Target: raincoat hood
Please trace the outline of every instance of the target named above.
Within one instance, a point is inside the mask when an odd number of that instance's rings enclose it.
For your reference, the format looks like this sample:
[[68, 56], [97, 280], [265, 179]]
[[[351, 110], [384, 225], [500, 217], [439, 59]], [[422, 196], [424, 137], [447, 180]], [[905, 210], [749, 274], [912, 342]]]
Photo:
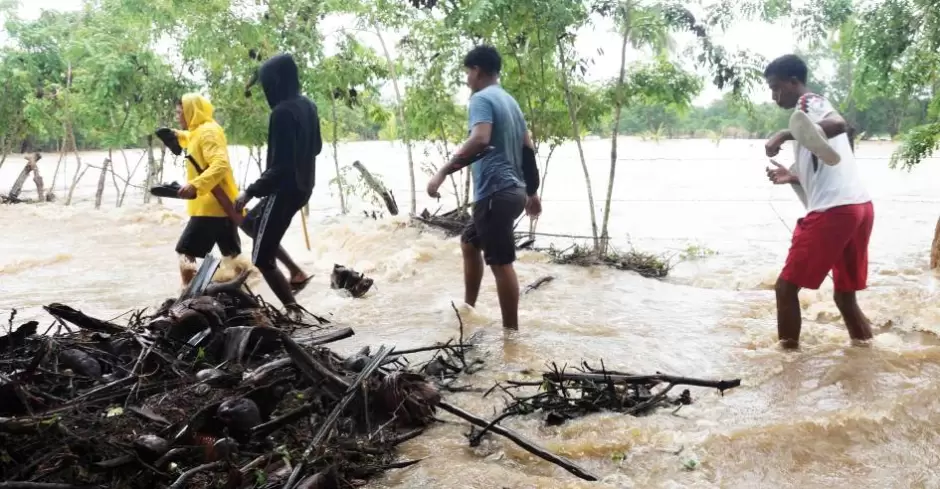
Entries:
[[213, 117], [214, 109], [211, 103], [203, 96], [196, 94], [187, 94], [182, 97], [182, 103], [183, 115], [187, 123], [188, 130], [191, 131], [208, 122], [213, 122]]
[[263, 63], [259, 71], [259, 77], [264, 93], [269, 105], [272, 109], [282, 102], [300, 95], [300, 85], [297, 65], [291, 55], [286, 53], [274, 56]]

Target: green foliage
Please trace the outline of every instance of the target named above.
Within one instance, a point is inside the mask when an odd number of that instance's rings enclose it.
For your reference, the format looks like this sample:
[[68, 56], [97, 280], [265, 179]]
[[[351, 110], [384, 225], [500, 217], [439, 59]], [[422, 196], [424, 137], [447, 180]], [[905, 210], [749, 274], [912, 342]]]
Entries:
[[893, 154], [889, 165], [894, 168], [900, 164], [904, 169], [910, 170], [920, 162], [931, 155], [940, 147], [940, 123], [931, 123], [922, 125], [914, 128], [906, 134], [899, 149]]
[[616, 85], [611, 87], [611, 104], [616, 103], [618, 99], [627, 107], [635, 105], [654, 105], [661, 104], [673, 107], [681, 111], [687, 109], [691, 104], [693, 98], [701, 91], [702, 85], [700, 78], [689, 72], [683, 70], [664, 56], [660, 56], [652, 62], [639, 64], [628, 69], [628, 77], [619, 94]]

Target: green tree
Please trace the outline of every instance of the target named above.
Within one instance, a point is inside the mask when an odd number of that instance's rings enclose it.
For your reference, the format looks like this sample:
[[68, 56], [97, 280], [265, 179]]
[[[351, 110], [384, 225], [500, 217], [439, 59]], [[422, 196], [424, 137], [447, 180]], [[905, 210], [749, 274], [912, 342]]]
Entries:
[[319, 74], [320, 94], [329, 100], [330, 114], [327, 130], [332, 145], [336, 175], [335, 182], [338, 189], [341, 212], [347, 213], [346, 193], [346, 183], [340, 165], [338, 143], [341, 132], [350, 132], [352, 128], [347, 125], [348, 118], [340, 119], [338, 107], [344, 105], [349, 109], [360, 107], [367, 93], [374, 93], [378, 91], [377, 83], [387, 76], [387, 67], [374, 51], [359, 42], [352, 33], [344, 32], [338, 46], [338, 53], [322, 61], [318, 69]]

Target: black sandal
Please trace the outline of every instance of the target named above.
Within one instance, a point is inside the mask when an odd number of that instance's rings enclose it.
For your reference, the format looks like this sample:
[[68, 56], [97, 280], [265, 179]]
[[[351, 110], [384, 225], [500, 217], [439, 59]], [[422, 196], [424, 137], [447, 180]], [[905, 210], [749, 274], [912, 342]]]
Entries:
[[304, 280], [300, 282], [290, 282], [290, 286], [292, 294], [296, 295], [297, 294], [306, 288], [309, 283], [315, 276], [311, 275]]

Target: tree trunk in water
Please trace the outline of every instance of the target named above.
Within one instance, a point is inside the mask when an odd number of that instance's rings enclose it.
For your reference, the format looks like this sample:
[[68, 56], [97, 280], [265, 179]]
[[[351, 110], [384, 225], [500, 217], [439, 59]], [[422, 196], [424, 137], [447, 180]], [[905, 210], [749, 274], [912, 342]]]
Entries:
[[147, 204], [151, 202], [151, 197], [150, 188], [155, 184], [157, 175], [156, 160], [153, 151], [153, 135], [148, 133], [147, 140], [148, 164], [146, 181], [144, 191], [144, 203]]
[[79, 153], [78, 154], [73, 128], [70, 122], [67, 122], [67, 132], [68, 144], [75, 155], [77, 164], [71, 185], [69, 189], [65, 204], [70, 206], [74, 191], [81, 178], [87, 170], [87, 167], [83, 169]]
[[377, 23], [373, 23], [377, 35], [384, 53], [389, 69], [393, 86], [395, 92], [399, 118], [401, 122], [403, 139], [406, 145], [409, 171], [409, 175], [411, 199], [410, 210], [411, 216], [416, 214], [416, 185], [414, 165], [414, 161], [412, 153], [412, 144], [410, 138], [410, 132], [407, 123], [402, 95], [399, 86], [397, 72], [394, 61], [391, 57]]
[[53, 179], [50, 185], [49, 190], [43, 200], [49, 201], [53, 199], [54, 197], [53, 193], [56, 181], [61, 168], [65, 157], [66, 143], [66, 137], [63, 137], [59, 144], [58, 151], [59, 157]]
[[[461, 211], [462, 215], [466, 211], [462, 206], [462, 197], [458, 185], [459, 173], [456, 179], [452, 172], [448, 177], [453, 187], [455, 194], [454, 196], [457, 209]], [[441, 133], [441, 140], [445, 156], [450, 154], [446, 131], [446, 130], [442, 122], [439, 126]]]
[[[542, 199], [546, 186], [547, 175], [550, 162], [557, 145], [552, 144], [550, 143], [549, 153], [545, 159], [541, 179], [540, 177], [539, 199]], [[529, 238], [534, 239], [538, 222], [538, 218], [530, 219], [529, 234]]]
[[249, 161], [247, 165], [245, 165], [245, 171], [243, 175], [242, 182], [240, 188], [242, 190], [246, 189], [248, 175], [252, 161], [254, 158], [254, 146], [249, 146]]
[[19, 195], [26, 180], [32, 169], [31, 165], [28, 161], [23, 167], [20, 173], [11, 188], [8, 194], [8, 197], [11, 201], [16, 202], [20, 200]]
[[340, 171], [340, 166], [338, 158], [338, 135], [336, 105], [336, 100], [335, 96], [331, 96], [332, 133], [332, 143], [337, 183], [342, 214], [347, 214], [347, 211], [344, 192], [344, 188], [342, 175]]
[[382, 198], [391, 215], [398, 215], [399, 210], [394, 196], [390, 191], [386, 189], [384, 185], [369, 172], [360, 161], [355, 161], [352, 166], [360, 172], [364, 182], [370, 189]]
[[38, 166], [38, 162], [41, 157], [40, 153], [35, 153], [32, 158], [27, 158], [29, 162], [28, 166], [32, 167], [33, 179], [37, 189], [38, 199], [39, 202], [45, 202], [46, 198], [43, 180], [40, 174]]
[[106, 180], [107, 172], [109, 167], [111, 163], [111, 152], [109, 149], [109, 156], [104, 160], [99, 177], [95, 198], [95, 202], [94, 206], [95, 210], [100, 209]]
[[930, 267], [932, 270], [940, 267], [940, 220], [939, 218], [935, 230], [935, 235], [932, 243], [930, 257]]
[[471, 172], [468, 166], [462, 171], [465, 171], [464, 197], [462, 209], [464, 209], [464, 214], [469, 213], [469, 207], [471, 191]]
[[580, 136], [580, 130], [573, 102], [570, 86], [562, 41], [557, 42], [559, 57], [562, 68], [561, 72], [567, 107], [572, 126], [572, 133], [575, 140], [584, 174], [590, 213], [593, 242], [595, 251], [600, 251], [596, 218], [596, 214], [593, 196], [593, 192], [589, 172], [584, 153]]
[[610, 170], [603, 217], [601, 235], [601, 247], [599, 254], [606, 254], [609, 248], [609, 237], [608, 226], [611, 208], [611, 203], [616, 171], [617, 159], [617, 140], [619, 135], [620, 119], [624, 102], [622, 98], [625, 79], [626, 57], [630, 31], [630, 5], [628, 1], [624, 7], [626, 10], [622, 38], [621, 61], [619, 74], [616, 89], [618, 94], [615, 100], [614, 122], [611, 139], [611, 151]]

